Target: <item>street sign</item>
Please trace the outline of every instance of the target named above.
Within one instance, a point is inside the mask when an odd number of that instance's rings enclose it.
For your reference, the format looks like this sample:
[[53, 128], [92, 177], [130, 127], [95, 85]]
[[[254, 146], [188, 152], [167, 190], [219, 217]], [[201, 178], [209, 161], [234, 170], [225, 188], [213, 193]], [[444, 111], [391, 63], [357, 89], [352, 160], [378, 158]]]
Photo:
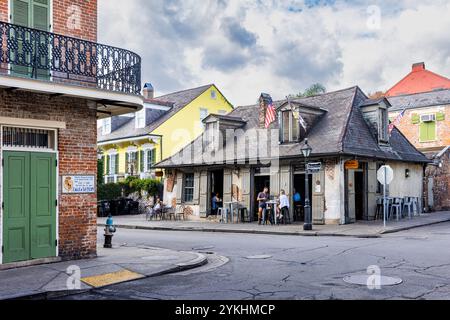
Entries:
[[307, 171], [310, 173], [315, 173], [320, 172], [320, 171], [322, 168], [322, 163], [320, 162], [316, 162], [318, 163], [308, 163], [307, 166]]
[[383, 185], [388, 185], [392, 183], [394, 177], [394, 173], [391, 167], [389, 166], [383, 166], [378, 170], [377, 174], [377, 178], [379, 182]]
[[359, 161], [357, 160], [350, 160], [345, 162], [345, 169], [349, 170], [354, 169], [354, 170], [359, 169]]

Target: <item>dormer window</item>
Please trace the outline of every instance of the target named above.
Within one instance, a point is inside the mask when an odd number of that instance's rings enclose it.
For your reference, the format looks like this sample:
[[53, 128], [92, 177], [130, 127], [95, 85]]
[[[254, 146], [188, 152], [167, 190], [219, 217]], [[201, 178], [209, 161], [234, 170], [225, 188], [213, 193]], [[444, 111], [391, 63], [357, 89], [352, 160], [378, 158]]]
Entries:
[[111, 133], [111, 118], [107, 118], [102, 120], [102, 135], [107, 135]]
[[146, 127], [145, 126], [145, 108], [140, 111], [136, 112], [135, 117], [135, 125], [137, 129]]
[[379, 142], [388, 142], [389, 140], [389, 134], [388, 130], [389, 124], [389, 119], [388, 112], [387, 108], [380, 107], [379, 112], [379, 123], [382, 124], [378, 126], [378, 130]]
[[296, 111], [288, 110], [286, 111], [282, 111], [279, 113], [280, 125], [280, 138], [282, 143], [296, 142], [299, 141], [300, 135], [299, 113]]

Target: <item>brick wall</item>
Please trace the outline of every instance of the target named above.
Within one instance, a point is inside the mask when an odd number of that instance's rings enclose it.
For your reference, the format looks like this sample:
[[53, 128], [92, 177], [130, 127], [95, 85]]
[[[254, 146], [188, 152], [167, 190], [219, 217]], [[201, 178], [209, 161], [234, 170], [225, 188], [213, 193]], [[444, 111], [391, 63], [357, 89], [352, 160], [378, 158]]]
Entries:
[[[53, 0], [53, 32], [65, 35], [92, 41], [97, 42], [97, 0]], [[0, 0], [0, 21], [8, 21], [8, 4], [9, 0]]]
[[433, 178], [433, 190], [432, 188], [434, 206], [430, 209], [437, 211], [450, 210], [450, 149], [439, 159], [442, 163], [442, 167], [431, 165], [427, 166], [425, 177], [425, 199], [428, 199], [428, 182], [429, 178]]
[[[45, 95], [26, 92], [10, 92], [0, 89], [0, 116], [7, 117], [40, 119], [44, 120], [65, 121], [68, 128], [59, 130], [58, 138], [59, 148], [59, 175], [73, 174], [96, 175], [97, 171], [96, 134], [96, 112], [88, 108], [86, 100], [73, 98], [61, 97], [50, 98]], [[81, 258], [96, 255], [96, 241], [97, 235], [96, 218], [97, 198], [96, 194], [86, 195], [62, 195], [60, 186], [59, 203], [59, 244], [60, 256], [64, 258]]]
[[8, 0], [0, 0], [0, 21], [8, 22]]
[[[401, 131], [416, 148], [422, 151], [434, 150], [439, 151], [443, 149], [446, 146], [450, 145], [450, 106], [441, 106], [439, 107], [432, 107], [409, 110], [406, 113], [401, 123], [398, 127]], [[437, 131], [437, 137], [436, 141], [430, 142], [420, 142], [419, 135], [419, 130], [420, 124], [412, 124], [412, 114], [430, 114], [440, 112], [445, 111], [445, 121], [436, 121]], [[389, 116], [397, 115], [399, 113], [394, 113]]]
[[97, 0], [53, 0], [53, 32], [65, 35], [92, 41], [97, 42]]

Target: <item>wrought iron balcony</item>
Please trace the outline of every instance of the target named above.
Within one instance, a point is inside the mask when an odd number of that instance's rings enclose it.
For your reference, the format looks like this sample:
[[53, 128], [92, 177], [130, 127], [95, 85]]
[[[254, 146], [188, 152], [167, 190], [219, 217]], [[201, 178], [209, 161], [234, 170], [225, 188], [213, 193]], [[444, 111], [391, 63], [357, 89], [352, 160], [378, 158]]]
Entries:
[[11, 75], [62, 83], [69, 83], [122, 93], [139, 95], [141, 91], [141, 60], [140, 56], [130, 51], [84, 40], [7, 23], [0, 21], [0, 75], [7, 73]]

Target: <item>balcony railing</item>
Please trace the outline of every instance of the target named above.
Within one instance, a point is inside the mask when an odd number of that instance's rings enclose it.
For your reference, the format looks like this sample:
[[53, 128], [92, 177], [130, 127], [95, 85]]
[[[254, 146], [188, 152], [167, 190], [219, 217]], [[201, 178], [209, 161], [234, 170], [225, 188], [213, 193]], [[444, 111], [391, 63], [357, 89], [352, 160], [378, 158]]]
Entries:
[[76, 84], [116, 92], [134, 94], [141, 94], [141, 60], [140, 56], [130, 51], [75, 38], [2, 22], [0, 22], [0, 75], [6, 73], [13, 75], [56, 82]]

